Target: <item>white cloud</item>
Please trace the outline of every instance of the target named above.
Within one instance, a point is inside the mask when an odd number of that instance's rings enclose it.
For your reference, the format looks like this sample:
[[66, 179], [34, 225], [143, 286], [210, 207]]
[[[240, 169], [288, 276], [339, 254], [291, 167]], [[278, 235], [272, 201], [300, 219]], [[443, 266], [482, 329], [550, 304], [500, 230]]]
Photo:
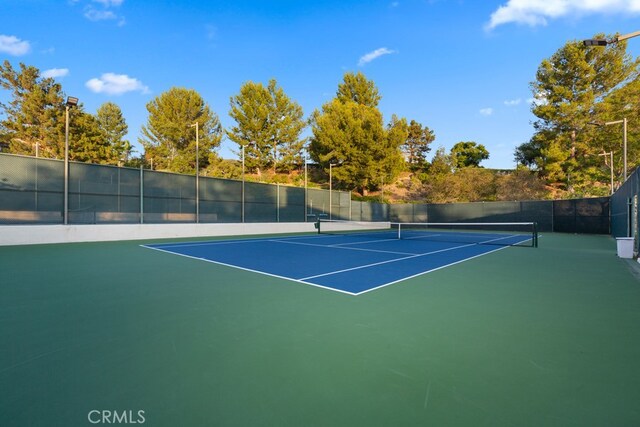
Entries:
[[[117, 14], [111, 9], [121, 6], [125, 0], [92, 0], [92, 4], [89, 4], [84, 7], [84, 16], [91, 21], [117, 20], [117, 26], [123, 26], [127, 23], [123, 16]], [[93, 6], [96, 3], [102, 6]]]
[[502, 24], [512, 23], [525, 24], [531, 26], [546, 25], [548, 19], [554, 19], [566, 16], [575, 16], [600, 13], [613, 14], [640, 14], [640, 0], [508, 0], [506, 4], [501, 6], [491, 14], [490, 21], [486, 24], [485, 29], [490, 30]]
[[91, 21], [113, 20], [117, 18], [116, 14], [108, 10], [98, 10], [93, 8], [89, 8], [85, 11], [84, 16]]
[[94, 2], [99, 3], [106, 7], [115, 6], [115, 7], [120, 6], [123, 2], [125, 0], [93, 0]]
[[128, 92], [137, 91], [144, 93], [150, 93], [149, 88], [136, 79], [123, 74], [105, 73], [99, 78], [93, 78], [86, 82], [85, 86], [95, 93], [105, 93], [109, 95], [120, 95]]
[[30, 51], [31, 47], [29, 42], [21, 40], [14, 36], [0, 35], [0, 52], [6, 53], [11, 55], [18, 56], [25, 55]]
[[396, 51], [391, 50], [384, 47], [375, 50], [364, 55], [359, 59], [359, 64], [357, 65], [362, 66], [384, 55], [386, 55], [396, 53]]
[[479, 110], [479, 113], [484, 116], [491, 116], [493, 113], [493, 108], [489, 108], [489, 107], [487, 108], [483, 108]]
[[512, 106], [516, 106], [520, 104], [521, 103], [521, 99], [519, 98], [517, 99], [509, 100], [505, 100], [504, 103], [504, 105], [511, 107]]
[[42, 72], [42, 77], [47, 78], [55, 78], [64, 77], [68, 75], [70, 71], [66, 68], [54, 68], [52, 69], [46, 70]]

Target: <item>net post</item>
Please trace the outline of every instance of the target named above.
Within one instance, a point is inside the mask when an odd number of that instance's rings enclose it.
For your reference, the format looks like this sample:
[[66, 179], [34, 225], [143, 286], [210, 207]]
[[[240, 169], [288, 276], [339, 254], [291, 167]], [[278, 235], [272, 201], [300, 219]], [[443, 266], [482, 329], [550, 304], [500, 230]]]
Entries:
[[533, 247], [537, 248], [538, 246], [538, 229], [537, 222], [533, 222]]
[[399, 241], [401, 238], [401, 223], [398, 223], [398, 233], [397, 237]]

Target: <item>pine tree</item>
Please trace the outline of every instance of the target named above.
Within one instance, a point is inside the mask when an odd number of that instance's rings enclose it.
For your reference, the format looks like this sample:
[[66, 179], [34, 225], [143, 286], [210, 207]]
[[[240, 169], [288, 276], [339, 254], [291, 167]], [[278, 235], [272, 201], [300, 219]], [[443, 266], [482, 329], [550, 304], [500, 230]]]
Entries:
[[411, 170], [414, 171], [425, 168], [427, 161], [426, 157], [430, 150], [431, 150], [430, 145], [435, 139], [435, 133], [426, 126], [424, 127], [419, 123], [412, 119], [407, 129], [408, 133], [407, 140], [403, 143], [402, 148], [405, 156], [405, 160]]
[[138, 140], [145, 147], [145, 156], [148, 162], [153, 161], [154, 169], [164, 170], [183, 173], [195, 173], [196, 157], [196, 137], [194, 125], [197, 121], [199, 128], [199, 165], [201, 169], [206, 168], [210, 162], [216, 158], [215, 150], [220, 144], [223, 132], [217, 115], [212, 111], [196, 90], [175, 87], [163, 93], [147, 104], [149, 115], [147, 125], [143, 126], [141, 131], [142, 135]]
[[109, 153], [109, 159], [111, 163], [120, 164], [128, 160], [131, 152], [131, 145], [128, 141], [124, 139], [128, 131], [128, 127], [122, 113], [121, 109], [117, 104], [110, 102], [106, 102], [99, 107], [96, 113], [97, 123], [101, 133], [102, 137], [110, 148]]
[[9, 61], [5, 60], [0, 69], [0, 87], [10, 92], [10, 101], [6, 103], [0, 103], [4, 118], [0, 123], [0, 133], [2, 137], [9, 145], [9, 153], [35, 155], [37, 150], [40, 157], [63, 158], [64, 154], [64, 96], [61, 85], [51, 78], [42, 78], [38, 69], [21, 63], [18, 70], [14, 69]]
[[271, 79], [266, 87], [260, 83], [248, 82], [244, 83], [240, 89], [240, 93], [230, 99], [230, 110], [229, 114], [237, 123], [227, 131], [228, 138], [239, 145], [240, 149], [245, 146], [245, 164], [248, 169], [260, 172], [269, 168], [286, 172], [291, 171], [301, 163], [302, 151], [306, 139], [301, 138], [302, 131], [306, 126], [303, 116], [303, 110], [298, 104], [287, 96], [282, 88], [277, 86], [276, 80]]
[[328, 171], [331, 164], [340, 164], [332, 170], [337, 187], [356, 189], [364, 196], [368, 191], [378, 189], [383, 182], [390, 182], [396, 177], [402, 166], [402, 158], [400, 147], [407, 138], [407, 120], [394, 117], [386, 129], [384, 125], [382, 115], [376, 107], [380, 97], [374, 83], [368, 80], [359, 72], [356, 76], [348, 72], [339, 86], [336, 98], [324, 105], [321, 111], [316, 110], [311, 119], [313, 136], [311, 140], [310, 149], [311, 158]]

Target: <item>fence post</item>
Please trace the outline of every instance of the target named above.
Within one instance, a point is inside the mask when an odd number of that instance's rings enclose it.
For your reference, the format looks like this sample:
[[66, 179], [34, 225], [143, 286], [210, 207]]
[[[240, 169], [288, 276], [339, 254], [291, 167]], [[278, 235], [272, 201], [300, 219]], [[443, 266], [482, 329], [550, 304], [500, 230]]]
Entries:
[[144, 172], [143, 167], [144, 166], [140, 165], [140, 224], [144, 224]]

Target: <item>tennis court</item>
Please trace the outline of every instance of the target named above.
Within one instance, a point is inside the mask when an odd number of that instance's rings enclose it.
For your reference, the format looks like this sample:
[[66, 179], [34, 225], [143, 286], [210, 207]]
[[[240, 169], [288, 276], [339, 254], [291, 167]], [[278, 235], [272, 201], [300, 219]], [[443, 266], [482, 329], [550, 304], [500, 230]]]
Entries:
[[378, 223], [347, 221], [318, 221], [315, 227], [323, 233], [313, 236], [301, 236], [144, 245], [144, 247], [289, 280], [302, 284], [310, 285], [354, 295], [358, 295], [505, 248], [524, 244], [537, 245], [537, 236], [534, 223], [468, 224], [406, 224], [383, 222]]
[[[220, 243], [221, 252], [243, 251], [238, 238], [87, 243], [0, 247], [0, 426], [90, 426], [90, 411], [130, 411], [134, 418], [143, 410], [146, 426], [255, 426], [259, 425], [378, 426], [446, 425], [451, 426], [591, 426], [640, 424], [640, 309], [640, 286], [633, 264], [617, 257], [612, 237], [544, 233], [537, 249], [474, 244], [490, 252], [356, 297], [270, 275], [148, 249], [153, 246]], [[244, 258], [272, 257], [281, 265], [308, 258], [325, 248], [277, 242], [331, 239], [352, 242], [359, 237], [311, 235], [270, 236], [267, 246], [246, 252]], [[330, 249], [333, 257], [344, 258], [342, 250]], [[288, 248], [282, 257], [271, 254], [279, 248]], [[318, 258], [304, 268], [323, 263]], [[408, 241], [400, 243], [406, 248], [416, 243]]]

